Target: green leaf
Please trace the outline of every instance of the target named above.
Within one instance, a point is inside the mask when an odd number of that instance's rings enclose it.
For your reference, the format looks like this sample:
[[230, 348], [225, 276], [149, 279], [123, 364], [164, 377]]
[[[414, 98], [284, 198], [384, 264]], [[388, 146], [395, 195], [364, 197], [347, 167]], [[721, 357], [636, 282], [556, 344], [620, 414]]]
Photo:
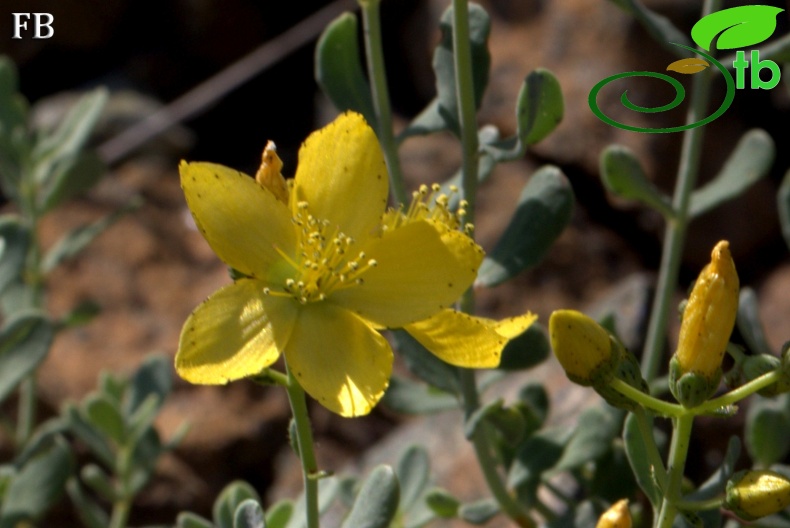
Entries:
[[60, 238], [46, 254], [41, 263], [41, 273], [45, 275], [50, 273], [59, 264], [76, 256], [96, 238], [126, 214], [138, 208], [142, 203], [138, 200], [134, 200], [124, 207], [92, 223], [78, 227], [70, 231]]
[[[441, 39], [434, 53], [433, 66], [436, 77], [437, 96], [399, 136], [400, 141], [414, 135], [423, 135], [448, 129], [460, 138], [453, 46], [453, 10], [451, 5], [443, 14], [440, 20]], [[482, 7], [473, 3], [469, 3], [469, 34], [471, 50], [473, 84], [475, 107], [479, 108], [488, 81], [490, 66], [490, 56], [487, 43], [490, 32], [490, 18]]]
[[457, 516], [461, 504], [458, 499], [445, 490], [439, 489], [434, 489], [427, 494], [425, 499], [428, 506], [436, 515], [442, 518], [452, 518]]
[[689, 214], [694, 217], [701, 215], [719, 204], [732, 199], [741, 194], [757, 181], [768, 173], [773, 163], [775, 153], [774, 142], [766, 132], [760, 129], [752, 129], [744, 134], [716, 177], [712, 180], [692, 193], [689, 209]]
[[460, 518], [469, 523], [477, 525], [481, 525], [486, 523], [499, 513], [500, 509], [498, 503], [492, 499], [483, 499], [471, 503], [463, 504], [459, 509], [458, 514]]
[[566, 446], [562, 457], [556, 465], [556, 469], [565, 470], [577, 469], [587, 463], [598, 460], [610, 451], [615, 438], [619, 437], [622, 427], [623, 411], [607, 406], [602, 405], [586, 409], [579, 418], [577, 426], [572, 437]]
[[234, 517], [237, 507], [248, 499], [259, 501], [260, 499], [257, 493], [251, 485], [243, 481], [238, 480], [232, 482], [225, 487], [215, 501], [213, 507], [213, 518], [216, 528], [234, 528]]
[[677, 215], [671, 205], [671, 200], [649, 181], [638, 159], [631, 150], [624, 146], [618, 145], [611, 145], [602, 152], [600, 160], [600, 171], [602, 180], [608, 191], [623, 198], [639, 201], [662, 213], [666, 219], [671, 219]]
[[393, 376], [382, 401], [385, 406], [400, 414], [432, 414], [458, 408], [458, 401], [456, 397], [448, 393], [424, 383], [416, 382], [397, 376]]
[[111, 503], [121, 498], [119, 491], [111, 478], [106, 471], [96, 464], [91, 463], [86, 465], [81, 469], [80, 474], [82, 481], [86, 484], [101, 498]]
[[399, 501], [399, 487], [398, 480], [392, 468], [385, 465], [380, 465], [375, 468], [365, 480], [352, 509], [342, 525], [345, 528], [389, 528], [391, 522], [396, 515]]
[[114, 453], [103, 436], [90, 425], [83, 416], [75, 405], [71, 403], [67, 403], [62, 413], [63, 418], [67, 423], [70, 431], [89, 447], [93, 454], [107, 467], [113, 467], [115, 460]]
[[108, 91], [102, 87], [85, 94], [69, 110], [57, 128], [40, 140], [34, 149], [33, 156], [35, 180], [38, 184], [46, 186], [53, 173], [53, 168], [56, 164], [68, 158], [75, 157], [85, 146], [108, 99]]
[[566, 442], [570, 433], [567, 428], [542, 430], [524, 441], [519, 448], [514, 461], [510, 468], [507, 481], [509, 486], [516, 489], [520, 500], [527, 505], [536, 504], [538, 488], [541, 482], [541, 475], [547, 470], [553, 467], [561, 457]]
[[494, 248], [484, 260], [478, 272], [478, 284], [490, 287], [495, 286], [513, 277], [522, 271], [537, 264], [545, 255], [550, 247], [571, 220], [574, 197], [572, 188], [561, 170], [553, 166], [544, 166], [532, 176], [520, 195], [517, 208], [504, 233]]
[[117, 404], [111, 401], [106, 395], [95, 393], [86, 398], [83, 404], [85, 415], [92, 426], [114, 441], [117, 446], [123, 446], [126, 440], [126, 429], [123, 418]]
[[537, 431], [544, 423], [548, 415], [549, 409], [549, 399], [545, 387], [539, 383], [528, 383], [519, 389], [517, 400], [517, 405], [525, 420], [525, 430], [527, 434]]
[[109, 517], [99, 505], [84, 492], [77, 479], [73, 477], [66, 482], [66, 490], [71, 500], [75, 507], [76, 512], [81, 522], [88, 528], [106, 528], [109, 524]]
[[172, 389], [172, 376], [170, 362], [162, 355], [153, 355], [146, 358], [136, 372], [131, 380], [123, 409], [125, 415], [130, 416], [139, 410], [143, 403], [152, 395], [156, 397], [157, 409], [162, 405]]
[[49, 448], [31, 459], [20, 469], [9, 485], [4, 498], [2, 512], [0, 516], [0, 527], [9, 528], [21, 525], [23, 521], [34, 521], [42, 517], [46, 512], [59, 498], [62, 494], [67, 481], [73, 470], [74, 460], [70, 449], [63, 439], [57, 439]]
[[0, 219], [0, 254], [0, 295], [4, 292], [10, 284], [21, 281], [28, 251], [31, 241], [31, 234], [29, 228], [22, 223], [21, 219], [12, 215], [3, 215]]
[[562, 120], [564, 113], [564, 104], [560, 84], [551, 71], [541, 68], [529, 73], [523, 83], [516, 102], [517, 135], [495, 143], [483, 149], [491, 153], [496, 161], [507, 161], [522, 158], [525, 153], [528, 145], [536, 144], [550, 134]]
[[0, 136], [11, 135], [15, 129], [22, 127], [26, 124], [28, 109], [26, 100], [18, 92], [18, 76], [16, 68], [13, 62], [6, 56], [0, 56]]
[[499, 366], [497, 368], [508, 371], [523, 370], [529, 369], [542, 363], [550, 354], [550, 348], [545, 328], [535, 322], [524, 332], [515, 338], [510, 340], [503, 350]]
[[251, 499], [247, 499], [240, 504], [235, 511], [233, 528], [266, 528], [263, 511], [258, 501]]
[[756, 464], [763, 467], [768, 467], [773, 464], [780, 462], [790, 450], [790, 410], [790, 396], [786, 393], [773, 398], [764, 398], [757, 395], [751, 399], [746, 415], [744, 440], [747, 451]]
[[0, 401], [4, 400], [15, 388], [22, 381], [36, 369], [46, 357], [50, 349], [54, 333], [52, 324], [45, 316], [37, 314], [23, 314], [10, 319], [0, 331]]
[[457, 368], [447, 364], [431, 353], [409, 334], [402, 330], [396, 330], [392, 332], [398, 351], [404, 359], [409, 369], [417, 376], [437, 388], [451, 394], [459, 394], [460, 388]]
[[191, 512], [181, 512], [176, 519], [176, 528], [214, 528], [213, 524], [209, 521]]
[[42, 214], [50, 211], [67, 200], [82, 194], [92, 188], [100, 179], [106, 171], [106, 166], [96, 153], [90, 152], [80, 152], [74, 155], [65, 158], [53, 164], [51, 174], [41, 187], [38, 199], [38, 213]]
[[732, 49], [753, 46], [762, 42], [770, 37], [776, 29], [776, 17], [784, 9], [763, 5], [749, 5], [726, 9], [709, 14], [700, 20], [692, 27], [691, 34], [692, 38], [697, 45], [710, 52], [715, 37], [719, 36], [716, 45], [717, 49]]
[[752, 288], [745, 287], [740, 290], [737, 318], [737, 323], [738, 329], [747, 345], [750, 350], [755, 354], [760, 354], [771, 355], [772, 352], [765, 336], [764, 329], [759, 314], [759, 309], [756, 294]]
[[[635, 414], [628, 412], [623, 431], [623, 438], [625, 445], [626, 454], [637, 482], [650, 501], [655, 508], [661, 503], [662, 494], [653, 477], [653, 467], [648, 456], [645, 446], [645, 441], [640, 432], [638, 420]], [[649, 419], [649, 423], [652, 431], [652, 419]]]
[[101, 308], [95, 301], [89, 300], [84, 300], [76, 306], [58, 321], [57, 326], [60, 328], [72, 328], [82, 326], [89, 323], [91, 321], [100, 313]]
[[286, 528], [293, 513], [294, 507], [293, 502], [286, 500], [282, 500], [271, 506], [266, 513], [265, 521], [266, 521], [265, 528]]
[[351, 110], [361, 113], [372, 128], [378, 129], [377, 120], [369, 84], [362, 67], [359, 47], [357, 18], [354, 14], [346, 12], [342, 14], [328, 25], [318, 40], [315, 51], [315, 78], [322, 91], [326, 94], [339, 111]]
[[403, 511], [407, 511], [411, 509], [426, 490], [429, 480], [430, 463], [428, 454], [424, 447], [415, 445], [409, 447], [404, 451], [399, 460], [396, 467], [396, 472], [400, 485], [400, 494], [399, 509]]
[[778, 210], [782, 233], [788, 248], [790, 248], [790, 171], [787, 171], [778, 190], [777, 197], [777, 202]]

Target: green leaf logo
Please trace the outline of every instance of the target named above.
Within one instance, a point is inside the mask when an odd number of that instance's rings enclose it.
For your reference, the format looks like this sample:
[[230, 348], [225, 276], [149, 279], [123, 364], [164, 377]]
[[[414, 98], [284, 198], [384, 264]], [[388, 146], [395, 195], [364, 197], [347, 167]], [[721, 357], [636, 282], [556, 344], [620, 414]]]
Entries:
[[710, 52], [714, 39], [719, 35], [716, 45], [717, 49], [731, 49], [751, 46], [762, 42], [771, 36], [776, 28], [776, 16], [784, 9], [763, 5], [749, 5], [727, 9], [710, 14], [703, 18], [694, 25], [691, 31], [692, 38], [697, 45]]

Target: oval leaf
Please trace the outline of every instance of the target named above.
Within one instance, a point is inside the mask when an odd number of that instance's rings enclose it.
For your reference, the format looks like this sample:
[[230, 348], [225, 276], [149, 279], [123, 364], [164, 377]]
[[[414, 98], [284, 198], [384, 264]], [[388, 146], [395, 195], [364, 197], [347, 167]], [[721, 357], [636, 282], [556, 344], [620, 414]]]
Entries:
[[381, 464], [375, 468], [365, 480], [352, 509], [342, 526], [346, 528], [388, 528], [397, 511], [399, 500], [399, 489], [398, 480], [392, 468]]
[[786, 434], [790, 427], [790, 413], [786, 410], [790, 401], [788, 394], [783, 394], [773, 399], [764, 398], [757, 396], [751, 400], [746, 416], [744, 441], [748, 452], [754, 461], [762, 467], [767, 467], [782, 460], [790, 450], [790, 436]]
[[711, 65], [703, 59], [697, 58], [686, 58], [675, 61], [666, 67], [666, 71], [674, 71], [683, 74], [694, 74], [702, 71]]
[[545, 166], [537, 171], [531, 178], [521, 193], [517, 208], [508, 226], [493, 250], [484, 260], [479, 270], [477, 284], [490, 287], [500, 284], [539, 262], [570, 221], [572, 213], [574, 197], [570, 183], [559, 168], [552, 166]]
[[675, 213], [671, 205], [670, 199], [666, 196], [648, 180], [639, 160], [628, 147], [617, 145], [611, 145], [602, 152], [600, 162], [600, 171], [602, 180], [606, 189], [614, 194], [626, 199], [639, 201], [662, 213], [667, 218], [675, 217]]
[[361, 113], [373, 128], [377, 129], [377, 121], [369, 84], [362, 68], [358, 43], [358, 26], [356, 16], [351, 13], [343, 13], [327, 26], [317, 42], [315, 53], [315, 79], [323, 91], [339, 111], [352, 110]]
[[240, 504], [235, 511], [233, 528], [266, 528], [263, 511], [258, 501], [251, 499], [247, 499]]
[[4, 215], [0, 220], [0, 243], [2, 247], [0, 254], [0, 294], [11, 284], [20, 281], [25, 264], [27, 254], [31, 239], [29, 228], [23, 225], [19, 218], [9, 215]]
[[762, 5], [748, 5], [721, 10], [706, 16], [700, 20], [692, 27], [691, 34], [692, 38], [696, 44], [707, 51], [711, 50], [714, 38], [719, 35], [716, 45], [716, 49], [730, 49], [747, 47], [761, 43], [772, 35], [776, 28], [776, 17], [784, 9]]
[[54, 335], [53, 325], [45, 316], [34, 314], [30, 314], [17, 317], [8, 322], [0, 332], [0, 401], [4, 400], [22, 380], [32, 373], [48, 354]]
[[740, 195], [752, 185], [768, 173], [773, 163], [775, 152], [774, 142], [768, 134], [762, 129], [752, 129], [744, 134], [716, 177], [705, 185], [693, 192], [689, 209], [689, 214], [693, 217], [699, 216], [716, 206]]

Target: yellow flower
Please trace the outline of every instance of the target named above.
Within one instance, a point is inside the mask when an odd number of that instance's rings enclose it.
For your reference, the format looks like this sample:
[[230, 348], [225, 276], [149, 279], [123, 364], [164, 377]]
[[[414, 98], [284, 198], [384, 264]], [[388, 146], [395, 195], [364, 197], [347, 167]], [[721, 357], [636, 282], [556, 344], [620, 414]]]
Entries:
[[445, 361], [464, 367], [495, 366], [510, 333], [523, 331], [534, 320], [529, 314], [501, 324], [458, 314], [447, 308], [472, 284], [483, 256], [482, 249], [457, 228], [457, 218], [438, 203], [433, 209], [427, 205], [429, 193], [421, 191], [409, 211], [386, 211], [388, 183], [385, 161], [374, 133], [359, 114], [348, 112], [309, 137], [299, 150], [299, 162], [293, 184], [288, 186], [280, 173], [281, 163], [271, 142], [264, 151], [263, 162], [255, 179], [223, 166], [206, 163], [180, 163], [181, 182], [187, 202], [199, 229], [217, 255], [244, 277], [214, 293], [191, 314], [183, 328], [175, 361], [178, 374], [191, 383], [220, 384], [258, 374], [284, 354], [287, 365], [305, 390], [327, 408], [346, 417], [367, 414], [384, 394], [392, 369], [392, 350], [378, 330], [403, 327]]
[[721, 363], [731, 334], [733, 330], [737, 313], [739, 293], [739, 280], [727, 241], [720, 241], [713, 249], [710, 263], [704, 267], [695, 283], [684, 311], [678, 341], [678, 348], [670, 364], [670, 389], [678, 401], [686, 407], [694, 407], [705, 401], [717, 388], [721, 378]]
[[742, 471], [735, 474], [727, 483], [724, 507], [734, 512], [743, 519], [751, 521], [779, 512], [790, 506], [790, 479], [779, 473], [765, 470], [766, 471]]
[[628, 506], [628, 502], [626, 499], [622, 499], [613, 504], [607, 511], [603, 513], [596, 524], [596, 528], [632, 528], [632, 518]]

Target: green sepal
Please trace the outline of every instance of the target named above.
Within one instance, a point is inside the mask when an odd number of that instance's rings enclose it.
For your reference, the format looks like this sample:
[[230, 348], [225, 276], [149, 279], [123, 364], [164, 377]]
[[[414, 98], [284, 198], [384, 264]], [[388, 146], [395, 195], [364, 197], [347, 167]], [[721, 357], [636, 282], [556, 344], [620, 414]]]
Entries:
[[697, 372], [682, 372], [676, 355], [673, 355], [669, 367], [669, 387], [670, 391], [677, 401], [686, 408], [692, 408], [700, 405], [706, 401], [714, 394], [718, 387], [722, 376], [722, 371], [720, 366], [712, 376], [707, 377]]
[[[622, 345], [615, 337], [610, 335], [612, 350], [611, 356], [614, 361], [614, 366], [610, 375], [621, 380], [645, 394], [649, 394], [648, 386], [642, 375], [639, 363], [635, 356]], [[633, 411], [640, 407], [640, 404], [634, 401], [613, 388], [609, 382], [602, 379], [593, 381], [593, 388], [612, 406], [626, 410]]]
[[325, 28], [316, 45], [315, 52], [315, 79], [324, 93], [340, 111], [353, 110], [363, 115], [368, 123], [374, 130], [378, 129], [376, 114], [369, 84], [362, 67], [359, 47], [357, 18], [354, 14], [347, 12], [340, 15]]

